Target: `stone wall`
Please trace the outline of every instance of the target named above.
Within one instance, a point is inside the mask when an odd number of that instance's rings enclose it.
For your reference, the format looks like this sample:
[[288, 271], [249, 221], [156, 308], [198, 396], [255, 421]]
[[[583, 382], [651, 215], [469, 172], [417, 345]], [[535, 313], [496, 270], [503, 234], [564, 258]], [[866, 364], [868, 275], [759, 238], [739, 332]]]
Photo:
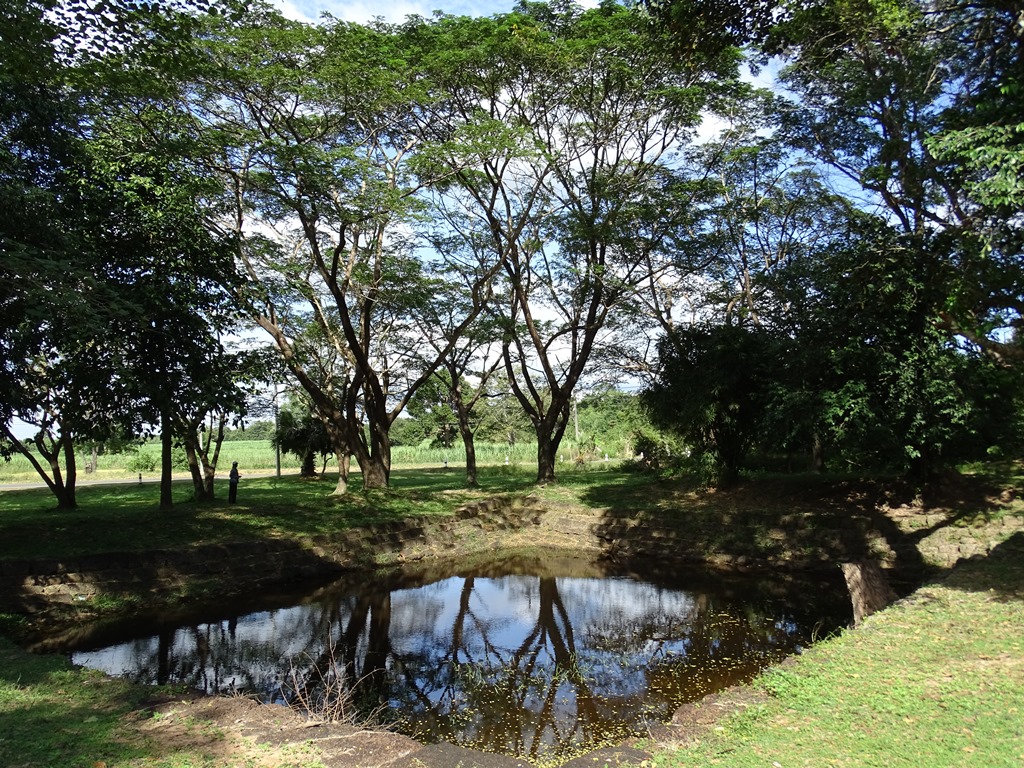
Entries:
[[185, 550], [154, 550], [141, 553], [115, 552], [62, 559], [0, 561], [0, 610], [34, 614], [59, 606], [76, 606], [84, 611], [100, 602], [142, 596], [155, 602], [175, 601], [215, 590], [224, 595], [333, 575], [352, 569], [401, 563], [461, 551], [470, 552], [489, 548], [512, 532], [537, 528], [544, 513], [527, 498], [495, 498], [460, 509], [453, 517], [437, 522], [421, 519], [374, 526], [306, 540], [273, 539], [192, 546]]
[[[201, 545], [186, 550], [112, 553], [59, 560], [0, 561], [0, 610], [33, 615], [73, 607], [87, 614], [121, 600], [172, 603], [203, 597], [237, 594], [319, 578], [326, 579], [352, 569], [384, 566], [503, 548], [552, 547], [626, 560], [634, 558], [665, 563], [702, 562], [721, 567], [834, 568], [841, 562], [876, 559], [892, 567], [897, 559], [890, 542], [863, 517], [794, 514], [768, 519], [752, 514], [730, 521], [729, 536], [723, 536], [723, 523], [710, 530], [691, 526], [684, 509], [653, 517], [569, 505], [541, 504], [533, 496], [499, 497], [464, 507], [445, 520], [418, 519], [357, 529], [302, 541], [283, 539]], [[963, 558], [985, 554], [1015, 531], [1024, 529], [1024, 518], [1009, 516], [981, 525], [943, 527], [940, 520], [899, 520], [905, 541], [921, 552], [921, 563], [948, 568]]]

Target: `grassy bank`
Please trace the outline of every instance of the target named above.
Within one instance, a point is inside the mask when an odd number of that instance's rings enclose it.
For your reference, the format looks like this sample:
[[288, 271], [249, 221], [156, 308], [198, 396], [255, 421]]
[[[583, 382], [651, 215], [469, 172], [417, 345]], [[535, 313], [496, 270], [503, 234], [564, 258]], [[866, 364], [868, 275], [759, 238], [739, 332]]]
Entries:
[[869, 618], [863, 627], [815, 646], [805, 655], [763, 676], [756, 685], [768, 694], [768, 700], [718, 724], [717, 728], [698, 736], [694, 743], [659, 749], [653, 764], [665, 768], [722, 765], [738, 768], [773, 766], [936, 768], [959, 766], [1007, 767], [1024, 765], [1024, 534], [1017, 534], [985, 559], [967, 563], [938, 583], [926, 585], [905, 601]]
[[[558, 484], [537, 490], [530, 466], [491, 466], [481, 473], [481, 489], [465, 489], [461, 470], [441, 468], [395, 471], [390, 491], [363, 493], [357, 479], [348, 497], [331, 498], [332, 478], [311, 482], [294, 477], [244, 477], [238, 505], [191, 503], [188, 482], [177, 485], [173, 512], [158, 512], [156, 485], [138, 484], [82, 487], [79, 509], [60, 512], [44, 490], [0, 491], [0, 560], [187, 547], [202, 543], [280, 538], [298, 539], [417, 516], [445, 518], [462, 504], [499, 494], [536, 493], [546, 505], [585, 507], [635, 519], [658, 516], [677, 521], [681, 541], [708, 551], [771, 550], [823, 546], [833, 523], [853, 517], [882, 530], [887, 542], [927, 554], [929, 542], [951, 531], [969, 532], [993, 554], [970, 561], [891, 609], [871, 617], [863, 628], [826, 641], [757, 682], [766, 699], [743, 713], [677, 743], [657, 746], [649, 763], [660, 767], [703, 766], [1011, 766], [1024, 762], [1024, 535], [1003, 524], [1021, 519], [1019, 467], [989, 475], [983, 483], [956, 481], [930, 495], [882, 483], [821, 478], [764, 478], [725, 492], [699, 492], [686, 483], [615, 470], [603, 463], [580, 470], [565, 469]], [[238, 737], [230, 722], [187, 721], [172, 738], [154, 738], [153, 692], [71, 668], [61, 657], [35, 657], [0, 639], [0, 765], [156, 768], [317, 765], [315, 755], [257, 746]], [[0, 630], [16, 627], [18, 616], [0, 617]]]
[[165, 514], [158, 510], [159, 488], [155, 483], [82, 486], [78, 494], [78, 507], [73, 510], [57, 510], [47, 489], [0, 491], [0, 559], [25, 559], [111, 552], [182, 548], [197, 544], [285, 537], [295, 539], [338, 532], [354, 527], [390, 522], [411, 517], [451, 515], [458, 506], [486, 496], [527, 490], [534, 479], [531, 472], [513, 467], [495, 467], [481, 473], [479, 489], [466, 488], [463, 474], [455, 469], [412, 470], [394, 473], [390, 490], [363, 492], [358, 474], [354, 476], [347, 496], [332, 496], [336, 474], [312, 481], [295, 475], [243, 477], [236, 505], [227, 505], [227, 479], [218, 484], [218, 500], [209, 504], [194, 504], [190, 481], [177, 481], [173, 488], [174, 508]]
[[237, 505], [226, 504], [227, 480], [219, 480], [217, 501], [207, 504], [194, 504], [190, 481], [176, 482], [173, 508], [169, 513], [158, 510], [159, 489], [156, 483], [92, 484], [79, 489], [77, 509], [57, 510], [47, 489], [0, 490], [0, 560], [19, 560], [165, 549], [184, 549], [201, 544], [287, 539], [297, 541], [335, 534], [349, 529], [415, 518], [443, 519], [465, 504], [498, 495], [529, 494], [547, 506], [589, 508], [610, 521], [656, 521], [680, 548], [699, 555], [750, 555], [763, 561], [808, 560], [823, 552], [858, 551], [888, 559], [915, 572], [947, 567], [958, 558], [987, 550], [1009, 536], [1024, 517], [1024, 504], [1017, 489], [1024, 486], [1018, 470], [996, 472], [943, 485], [926, 494], [886, 481], [855, 481], [824, 476], [760, 478], [726, 491], [699, 491], [684, 479], [670, 480], [620, 469], [613, 463], [598, 462], [582, 467], [560, 467], [559, 483], [537, 488], [530, 465], [494, 465], [481, 468], [479, 488], [467, 488], [460, 467], [394, 470], [390, 490], [365, 492], [356, 473], [346, 496], [332, 496], [336, 475], [313, 481], [293, 475], [243, 475]]
[[255, 743], [232, 732], [229, 724], [197, 719], [165, 724], [157, 705], [172, 701], [185, 693], [168, 688], [148, 688], [109, 678], [94, 671], [73, 668], [63, 656], [32, 656], [0, 636], [0, 765], [10, 768], [206, 768], [317, 768], [321, 764], [312, 748], [280, 747]]

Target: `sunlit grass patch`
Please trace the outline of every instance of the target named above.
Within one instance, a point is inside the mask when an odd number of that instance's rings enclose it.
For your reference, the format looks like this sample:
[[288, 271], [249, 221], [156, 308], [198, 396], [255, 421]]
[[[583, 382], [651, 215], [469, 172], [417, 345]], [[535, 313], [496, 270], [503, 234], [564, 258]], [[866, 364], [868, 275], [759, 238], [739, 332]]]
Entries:
[[1016, 766], [1024, 764], [1024, 611], [1019, 601], [1024, 577], [1020, 556], [1024, 546], [1017, 540], [987, 562], [973, 563], [955, 572], [948, 581], [925, 587], [908, 600], [868, 619], [863, 628], [819, 644], [788, 667], [767, 672], [758, 682], [772, 697], [758, 710], [733, 717], [692, 747], [659, 753], [654, 764], [661, 766], [729, 765], [739, 768], [758, 766]]

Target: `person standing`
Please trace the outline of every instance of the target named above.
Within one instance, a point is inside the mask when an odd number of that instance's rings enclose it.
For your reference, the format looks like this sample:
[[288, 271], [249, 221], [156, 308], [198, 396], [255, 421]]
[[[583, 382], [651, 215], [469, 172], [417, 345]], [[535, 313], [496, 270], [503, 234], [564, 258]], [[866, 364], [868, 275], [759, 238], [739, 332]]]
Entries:
[[236, 503], [238, 486], [240, 475], [238, 469], [238, 462], [236, 461], [232, 463], [232, 467], [229, 476], [229, 496], [228, 500], [230, 505]]

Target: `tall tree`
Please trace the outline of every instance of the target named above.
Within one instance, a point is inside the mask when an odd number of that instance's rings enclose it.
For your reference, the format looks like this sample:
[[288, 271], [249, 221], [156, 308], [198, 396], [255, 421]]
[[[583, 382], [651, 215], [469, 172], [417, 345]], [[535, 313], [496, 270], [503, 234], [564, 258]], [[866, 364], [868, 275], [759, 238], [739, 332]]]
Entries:
[[[184, 26], [174, 23], [178, 17], [191, 18], [186, 4], [170, 3], [157, 8], [127, 0], [110, 2], [106, 13], [91, 15], [89, 2], [51, 3], [23, 0], [0, 11], [3, 62], [0, 107], [0, 130], [4, 139], [0, 159], [0, 198], [9, 214], [0, 225], [3, 283], [1, 298], [6, 322], [0, 330], [4, 355], [0, 417], [8, 443], [31, 460], [63, 506], [75, 506], [75, 440], [102, 441], [115, 432], [128, 433], [139, 425], [138, 400], [122, 365], [121, 322], [142, 315], [136, 297], [121, 289], [119, 268], [134, 224], [131, 194], [111, 183], [110, 169], [98, 152], [97, 117], [103, 95], [113, 92], [124, 71], [110, 62], [132, 49], [154, 51], [171, 44]], [[10, 427], [14, 416], [36, 427], [31, 445], [16, 438]], [[32, 445], [45, 464], [36, 461]]]
[[460, 201], [465, 214], [475, 220], [474, 237], [483, 235], [503, 268], [489, 311], [503, 327], [503, 361], [512, 390], [532, 422], [538, 442], [538, 482], [553, 480], [558, 447], [568, 422], [573, 394], [616, 311], [643, 276], [642, 246], [633, 236], [642, 207], [636, 201], [657, 192], [654, 179], [675, 150], [688, 141], [703, 109], [727, 92], [738, 61], [731, 48], [677, 60], [654, 43], [643, 15], [609, 2], [587, 12], [569, 1], [547, 5], [524, 2], [516, 13], [487, 20], [442, 19], [419, 30], [421, 37], [432, 40], [426, 66], [448, 91], [445, 117], [451, 139], [434, 153], [434, 161], [450, 169], [453, 185], [445, 194]]
[[686, 328], [720, 324], [760, 326], [778, 321], [779, 304], [791, 300], [779, 294], [775, 277], [780, 270], [831, 243], [843, 242], [850, 207], [842, 197], [830, 191], [820, 173], [804, 159], [774, 139], [757, 135], [770, 121], [770, 106], [759, 97], [742, 100], [744, 118], [723, 128], [719, 136], [687, 151], [676, 169], [662, 177], [662, 194], [642, 220], [645, 225], [636, 235], [650, 244], [645, 250], [645, 280], [630, 301], [631, 320], [619, 333], [614, 364], [643, 379], [650, 379], [657, 365], [659, 338], [682, 338]]
[[328, 456], [334, 452], [334, 446], [322, 422], [301, 399], [291, 398], [281, 410], [272, 441], [278, 449], [296, 455], [301, 461], [300, 474], [304, 477], [316, 477], [316, 456], [322, 456], [325, 464]]
[[1017, 450], [1021, 436], [1021, 380], [1015, 371], [1004, 368], [969, 344], [957, 344], [934, 322], [935, 308], [942, 298], [942, 283], [933, 278], [934, 260], [906, 244], [898, 233], [880, 228], [869, 218], [851, 229], [846, 242], [789, 267], [779, 276], [780, 292], [790, 283], [787, 317], [779, 320], [788, 341], [769, 408], [768, 425], [780, 444], [795, 447], [815, 435], [834, 456], [857, 466], [891, 468], [924, 480], [956, 463]]
[[644, 393], [643, 398], [655, 422], [680, 434], [694, 453], [694, 462], [706, 480], [716, 484], [729, 485], [737, 479], [746, 457], [762, 435], [772, 384], [776, 378], [781, 348], [765, 330], [752, 326], [728, 325], [681, 328], [663, 338], [659, 348], [659, 376]]
[[[314, 408], [328, 426], [339, 456], [355, 455], [367, 488], [387, 486], [390, 472], [390, 426], [415, 391], [441, 363], [445, 349], [430, 361], [414, 355], [419, 339], [415, 318], [431, 300], [430, 284], [404, 236], [418, 212], [417, 191], [426, 182], [413, 178], [408, 166], [422, 138], [415, 132], [423, 95], [405, 69], [395, 38], [386, 27], [330, 22], [316, 28], [290, 22], [263, 7], [228, 28], [214, 28], [207, 45], [212, 69], [198, 85], [190, 108], [218, 151], [210, 157], [210, 166], [223, 180], [225, 223], [237, 235], [239, 265], [253, 285], [239, 294], [257, 323], [272, 336], [290, 370], [309, 395]], [[316, 378], [304, 365], [311, 337], [299, 331], [316, 327], [316, 337], [345, 363], [344, 377]], [[466, 324], [481, 310], [486, 273], [467, 286], [473, 308]], [[342, 477], [336, 492], [346, 490]]]
[[[96, 75], [120, 82], [118, 89], [97, 93], [85, 144], [94, 170], [95, 185], [106, 197], [102, 215], [117, 225], [97, 228], [93, 240], [96, 250], [106, 255], [105, 283], [122, 295], [131, 297], [135, 311], [113, 318], [107, 330], [119, 352], [123, 379], [129, 382], [147, 424], [159, 426], [162, 445], [160, 507], [171, 507], [172, 446], [183, 440], [194, 455], [198, 447], [196, 426], [211, 412], [236, 413], [244, 410], [244, 394], [239, 386], [239, 359], [227, 352], [222, 339], [237, 327], [238, 315], [232, 303], [232, 291], [239, 285], [234, 268], [232, 236], [209, 229], [204, 214], [204, 203], [214, 191], [206, 177], [197, 174], [188, 154], [195, 149], [176, 129], [174, 107], [181, 94], [180, 84], [195, 65], [186, 48], [180, 59], [165, 60], [166, 49], [144, 46], [118, 50], [100, 61]], [[197, 500], [212, 498], [214, 464], [207, 464], [208, 477], [196, 483]], [[181, 23], [192, 29], [200, 20], [186, 13]]]
[[464, 220], [443, 206], [434, 209], [443, 231], [454, 227], [458, 234], [432, 237], [429, 241], [433, 252], [446, 254], [444, 259], [433, 263], [434, 300], [426, 305], [420, 319], [426, 363], [438, 355], [443, 355], [443, 362], [435, 372], [433, 383], [441, 386], [445, 394], [439, 399], [436, 387], [428, 385], [428, 390], [434, 390], [434, 402], [442, 401], [454, 419], [465, 450], [467, 485], [477, 486], [477, 471], [475, 436], [480, 421], [478, 408], [486, 402], [489, 381], [502, 364], [500, 346], [495, 340], [500, 328], [486, 315], [481, 315], [467, 327], [465, 319], [476, 312], [470, 288], [478, 267], [488, 261], [486, 244], [468, 234]]
[[[45, 3], [28, 1], [4, 6], [0, 16], [0, 200], [6, 213], [0, 225], [0, 324], [0, 421], [5, 439], [0, 445], [5, 457], [14, 449], [27, 457], [64, 507], [75, 507], [74, 435], [87, 427], [87, 422], [60, 421], [69, 400], [89, 404], [97, 390], [78, 375], [88, 371], [72, 362], [80, 359], [80, 345], [58, 357], [56, 350], [64, 332], [78, 329], [89, 313], [76, 295], [67, 291], [84, 271], [74, 271], [70, 254], [77, 249], [75, 234], [81, 223], [80, 195], [74, 194], [74, 177], [85, 165], [75, 133], [80, 116], [76, 96], [67, 87], [65, 69], [59, 60], [60, 27], [47, 16]], [[15, 417], [33, 425], [33, 438], [22, 442], [11, 429]], [[66, 459], [63, 471], [58, 460]]]
[[[1024, 358], [1016, 333], [1024, 307], [1019, 226], [1004, 204], [1013, 199], [1015, 186], [988, 164], [996, 152], [1004, 169], [1019, 150], [1011, 115], [1018, 114], [1013, 77], [1020, 67], [1019, 5], [996, 3], [923, 3], [916, 0], [824, 1], [794, 5], [768, 41], [769, 50], [783, 52], [786, 64], [781, 77], [794, 97], [784, 129], [790, 140], [847, 179], [883, 217], [901, 232], [907, 253], [916, 253], [915, 262], [928, 257], [935, 265], [928, 270], [943, 297], [931, 308], [932, 321], [947, 333], [965, 339], [1007, 364]], [[962, 140], [972, 132], [977, 137], [991, 134], [994, 142], [967, 150]], [[1004, 192], [988, 197], [988, 184]]]

